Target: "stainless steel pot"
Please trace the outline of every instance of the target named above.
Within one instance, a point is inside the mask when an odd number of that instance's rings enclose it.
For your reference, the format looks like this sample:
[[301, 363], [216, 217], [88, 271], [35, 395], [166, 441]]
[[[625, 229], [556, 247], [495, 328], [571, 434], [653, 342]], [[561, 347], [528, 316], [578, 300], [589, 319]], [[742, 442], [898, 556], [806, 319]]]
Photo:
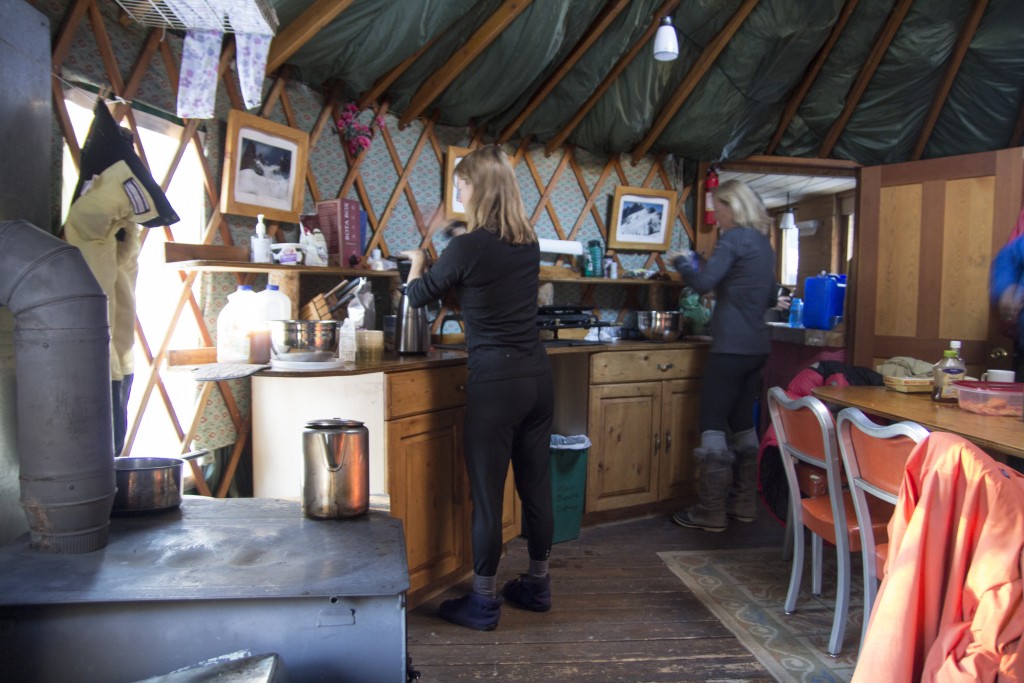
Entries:
[[114, 459], [117, 489], [114, 500], [112, 514], [117, 515], [140, 513], [153, 513], [174, 509], [180, 506], [182, 499], [182, 489], [183, 467], [187, 460], [199, 458], [209, 454], [208, 450], [202, 449], [191, 452], [180, 457], [119, 457]]
[[353, 517], [365, 514], [369, 506], [369, 457], [368, 430], [360, 421], [337, 418], [309, 421], [303, 433], [302, 509], [307, 518], [326, 519]]

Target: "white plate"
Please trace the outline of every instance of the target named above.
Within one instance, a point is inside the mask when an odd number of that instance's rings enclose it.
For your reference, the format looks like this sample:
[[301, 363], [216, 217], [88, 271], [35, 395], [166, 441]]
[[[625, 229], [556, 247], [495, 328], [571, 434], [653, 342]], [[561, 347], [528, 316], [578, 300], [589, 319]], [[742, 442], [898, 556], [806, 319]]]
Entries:
[[272, 369], [278, 370], [301, 371], [319, 371], [336, 369], [342, 367], [343, 362], [338, 360], [314, 362], [316, 361], [287, 361], [276, 359], [271, 359], [270, 364]]

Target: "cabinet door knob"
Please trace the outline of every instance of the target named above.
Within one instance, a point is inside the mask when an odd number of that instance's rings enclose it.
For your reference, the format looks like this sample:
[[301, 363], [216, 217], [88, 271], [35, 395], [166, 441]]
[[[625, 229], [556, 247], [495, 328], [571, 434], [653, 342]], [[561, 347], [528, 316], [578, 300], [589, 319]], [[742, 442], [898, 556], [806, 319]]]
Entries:
[[666, 452], [670, 452], [672, 448], [672, 443], [671, 432], [666, 432], [665, 440]]
[[654, 439], [654, 453], [657, 455], [660, 451], [660, 434], [655, 432]]
[[466, 385], [464, 384], [460, 384], [456, 386], [457, 390], [458, 391], [464, 393], [466, 390]]
[[657, 364], [657, 369], [663, 372], [664, 372], [674, 367], [673, 363], [666, 363], [664, 364]]

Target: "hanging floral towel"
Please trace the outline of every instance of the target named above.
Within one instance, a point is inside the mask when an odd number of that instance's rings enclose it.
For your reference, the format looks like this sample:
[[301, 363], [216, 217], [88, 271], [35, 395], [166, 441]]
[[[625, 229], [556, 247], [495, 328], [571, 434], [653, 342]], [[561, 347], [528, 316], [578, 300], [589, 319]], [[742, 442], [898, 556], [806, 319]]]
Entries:
[[235, 33], [236, 49], [236, 62], [242, 95], [246, 108], [251, 109], [259, 106], [262, 101], [262, 89], [270, 46], [273, 36], [247, 33]]
[[218, 76], [217, 75], [223, 37], [223, 30], [192, 30], [187, 33], [184, 41], [177, 104], [177, 115], [182, 118], [213, 118], [214, 114]]

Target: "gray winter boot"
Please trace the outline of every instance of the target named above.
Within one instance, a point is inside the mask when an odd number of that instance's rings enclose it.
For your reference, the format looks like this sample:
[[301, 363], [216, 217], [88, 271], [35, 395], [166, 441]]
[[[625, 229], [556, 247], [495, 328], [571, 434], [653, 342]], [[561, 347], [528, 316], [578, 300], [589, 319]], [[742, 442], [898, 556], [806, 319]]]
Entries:
[[752, 429], [735, 435], [730, 440], [730, 447], [735, 456], [732, 482], [726, 501], [726, 513], [729, 518], [742, 522], [752, 522], [756, 519], [758, 507], [757, 462], [759, 447], [754, 429]]
[[726, 531], [727, 525], [725, 500], [733, 478], [733, 454], [727, 449], [718, 450], [695, 448], [694, 454], [698, 461], [700, 472], [697, 504], [683, 511], [676, 512], [672, 518], [673, 522], [681, 526], [701, 529], [712, 532]]

